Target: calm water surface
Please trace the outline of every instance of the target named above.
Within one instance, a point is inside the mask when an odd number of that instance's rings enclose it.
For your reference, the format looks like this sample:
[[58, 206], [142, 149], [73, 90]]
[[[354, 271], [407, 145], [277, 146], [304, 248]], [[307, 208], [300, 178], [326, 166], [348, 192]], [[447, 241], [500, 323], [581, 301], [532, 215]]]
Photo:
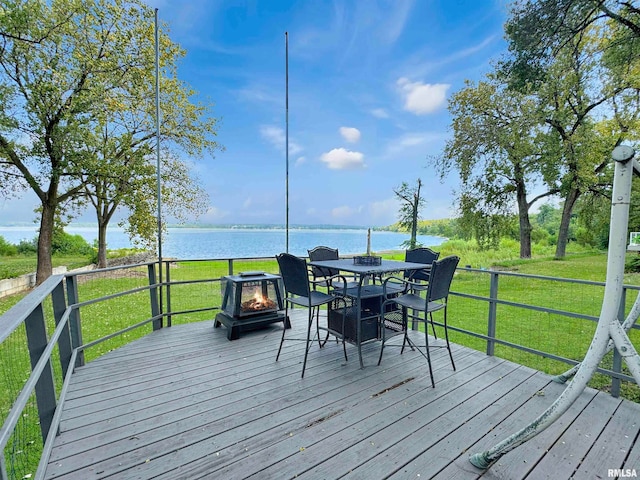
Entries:
[[[269, 257], [285, 251], [285, 240], [286, 234], [284, 229], [259, 229], [169, 228], [166, 236], [163, 240], [163, 257], [186, 259], [244, 257]], [[365, 253], [367, 246], [367, 230], [359, 229], [289, 229], [289, 251], [296, 255], [307, 255], [307, 250], [319, 245], [325, 245], [338, 248], [341, 254], [352, 254]], [[409, 238], [408, 234], [371, 231], [371, 252], [402, 249], [401, 243]], [[36, 229], [31, 227], [0, 227], [0, 234], [6, 241], [16, 244], [25, 239], [32, 239], [36, 234]], [[121, 228], [109, 229], [107, 237], [108, 248], [113, 249], [132, 247], [128, 237]], [[70, 226], [65, 229], [69, 234], [80, 234], [91, 244], [97, 237], [97, 229], [92, 227], [74, 227]], [[418, 236], [418, 241], [426, 246], [438, 246], [447, 239], [430, 236]]]

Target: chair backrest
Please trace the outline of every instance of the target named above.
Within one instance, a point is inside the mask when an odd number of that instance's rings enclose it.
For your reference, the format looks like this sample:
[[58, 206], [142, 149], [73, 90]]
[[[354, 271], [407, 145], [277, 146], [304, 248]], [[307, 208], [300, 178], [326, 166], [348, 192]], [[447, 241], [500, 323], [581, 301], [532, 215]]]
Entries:
[[427, 303], [437, 300], [443, 299], [448, 296], [453, 277], [459, 261], [461, 259], [457, 256], [449, 256], [433, 262], [430, 275], [431, 277], [428, 286], [426, 299]]
[[[334, 249], [326, 246], [318, 246], [308, 251], [310, 261], [338, 260], [339, 256], [338, 249]], [[326, 268], [311, 266], [314, 279], [320, 277], [330, 277], [339, 273], [339, 269]]]
[[[439, 253], [425, 247], [421, 247], [410, 250], [406, 250], [405, 255], [405, 261], [430, 265], [439, 258]], [[416, 271], [406, 271], [404, 275], [405, 278], [410, 278], [413, 280], [429, 281], [430, 277], [430, 270], [418, 270]]]
[[291, 295], [296, 295], [306, 297], [310, 297], [310, 290], [307, 263], [306, 260], [287, 253], [282, 253], [276, 256], [280, 271], [282, 277], [286, 292]]

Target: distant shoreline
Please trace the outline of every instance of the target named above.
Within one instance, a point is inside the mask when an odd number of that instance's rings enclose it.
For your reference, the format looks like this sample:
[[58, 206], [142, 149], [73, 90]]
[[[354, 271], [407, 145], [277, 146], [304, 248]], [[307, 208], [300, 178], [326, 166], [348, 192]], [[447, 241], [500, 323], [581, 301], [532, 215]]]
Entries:
[[[189, 228], [200, 229], [223, 230], [231, 229], [244, 230], [286, 230], [285, 225], [269, 224], [169, 224], [165, 227], [175, 229], [185, 229]], [[361, 230], [365, 231], [369, 228], [374, 231], [395, 231], [386, 226], [373, 226], [369, 227], [361, 226], [335, 225], [322, 224], [320, 225], [290, 225], [289, 230]], [[38, 229], [37, 225], [33, 223], [23, 222], [14, 222], [4, 224], [0, 223], [0, 228], [28, 228]], [[98, 228], [98, 223], [80, 222], [78, 223], [71, 223], [64, 228]], [[110, 226], [109, 230], [121, 229], [123, 227], [114, 226]]]

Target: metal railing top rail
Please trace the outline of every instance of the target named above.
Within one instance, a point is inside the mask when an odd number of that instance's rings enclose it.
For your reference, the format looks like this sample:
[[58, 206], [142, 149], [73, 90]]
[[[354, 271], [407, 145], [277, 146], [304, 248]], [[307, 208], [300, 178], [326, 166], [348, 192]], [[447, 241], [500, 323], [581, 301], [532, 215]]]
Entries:
[[[55, 329], [44, 350], [40, 353], [39, 358], [35, 366], [33, 367], [29, 376], [3, 424], [0, 428], [0, 451], [4, 449], [28, 401], [39, 380], [42, 373], [49, 363], [54, 349], [57, 346], [58, 340], [67, 326], [67, 322], [72, 309], [67, 308]], [[63, 277], [59, 274], [57, 281], [53, 282], [43, 282], [41, 291], [47, 291], [52, 292], [54, 287], [59, 284]], [[41, 299], [39, 305], [46, 297], [37, 296]]]
[[56, 286], [66, 277], [63, 273], [58, 275], [52, 275], [32, 291], [6, 312], [0, 316], [0, 343], [2, 343], [14, 330], [20, 326], [35, 309], [46, 300]]
[[[13, 405], [0, 430], [0, 446], [3, 450], [42, 373], [52, 358], [52, 354], [64, 330], [68, 326], [71, 313], [83, 306], [138, 291], [178, 284], [190, 283], [190, 281], [183, 280], [176, 282], [163, 282], [105, 296], [99, 298], [67, 305], [61, 316], [57, 320], [55, 328], [32, 370], [30, 375]], [[159, 262], [145, 262], [145, 263], [111, 267], [83, 272], [70, 272], [50, 277], [0, 317], [0, 343], [4, 342], [14, 331], [28, 319], [31, 314], [53, 295], [54, 290], [58, 289], [66, 278], [153, 265]], [[604, 286], [606, 282], [562, 278], [502, 271], [459, 267], [459, 270], [485, 274], [575, 283], [599, 286]], [[201, 259], [191, 260], [163, 259], [162, 263], [226, 261], [231, 265], [238, 260], [271, 260], [271, 257], [241, 257], [230, 259]], [[503, 300], [460, 293], [459, 295], [479, 300], [489, 301], [528, 308], [534, 308], [554, 311], [543, 307], [534, 307]], [[159, 317], [182, 312], [167, 312], [158, 316], [151, 316], [146, 320], [109, 335], [107, 338], [111, 338], [150, 322]], [[519, 347], [506, 341], [476, 333], [458, 330], [462, 333], [466, 333], [510, 346]], [[73, 358], [81, 351], [105, 339], [101, 339], [73, 348]], [[557, 310], [556, 313], [591, 320], [596, 317]], [[610, 375], [628, 380], [627, 376], [614, 372], [606, 371]], [[640, 290], [640, 286], [624, 284], [624, 288], [632, 290]], [[535, 353], [539, 352], [523, 346], [525, 350]], [[66, 375], [63, 384], [67, 385], [68, 375]], [[194, 283], [211, 280], [193, 280]], [[60, 399], [64, 398], [64, 386]], [[637, 324], [634, 328], [640, 328]]]
[[[157, 261], [150, 261], [152, 262], [147, 262], [132, 264], [107, 267], [98, 269], [77, 271], [73, 272], [67, 272], [63, 274], [66, 277], [74, 277], [87, 276], [119, 270], [135, 268], [144, 267], [150, 265], [157, 264]], [[164, 263], [167, 260], [163, 260]]]
[[[511, 276], [523, 278], [529, 278], [550, 281], [600, 286], [605, 286], [605, 281], [599, 281], [558, 277], [548, 276], [536, 274], [528, 274], [495, 269], [481, 269], [466, 267], [458, 267], [457, 270], [460, 270], [485, 274], [497, 274], [503, 276]], [[640, 290], [640, 286], [636, 285], [625, 284], [624, 287], [628, 289]]]

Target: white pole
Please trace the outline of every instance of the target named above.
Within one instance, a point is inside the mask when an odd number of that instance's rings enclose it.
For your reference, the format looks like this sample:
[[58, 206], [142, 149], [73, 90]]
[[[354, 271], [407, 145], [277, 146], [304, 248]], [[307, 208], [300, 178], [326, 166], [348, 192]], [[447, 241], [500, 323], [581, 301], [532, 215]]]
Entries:
[[[161, 214], [162, 210], [161, 196], [160, 149], [160, 83], [159, 56], [159, 43], [158, 20], [158, 8], [155, 8], [155, 94], [156, 124], [156, 151], [157, 183], [157, 230], [158, 252], [158, 280], [161, 285], [163, 281], [162, 262], [162, 218]], [[159, 291], [159, 310], [161, 314], [163, 310], [162, 287]]]
[[285, 251], [289, 253], [289, 116], [288, 93], [288, 32], [285, 32], [285, 108], [286, 112], [285, 125], [286, 130], [285, 139], [286, 161], [286, 243]]

